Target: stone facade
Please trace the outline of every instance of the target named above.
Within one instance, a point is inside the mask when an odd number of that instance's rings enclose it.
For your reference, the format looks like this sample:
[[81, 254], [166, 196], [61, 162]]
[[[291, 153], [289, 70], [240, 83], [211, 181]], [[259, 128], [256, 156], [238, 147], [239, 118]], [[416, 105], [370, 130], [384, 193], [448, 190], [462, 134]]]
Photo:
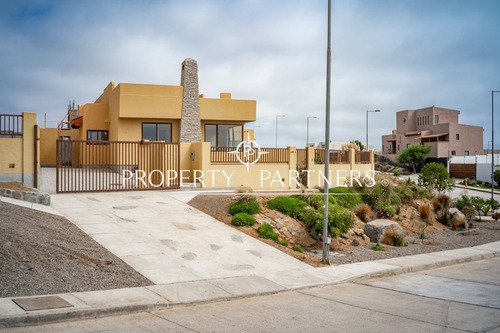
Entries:
[[201, 122], [200, 115], [199, 97], [198, 74], [198, 69], [197, 62], [193, 59], [188, 58], [182, 63], [181, 82], [181, 86], [183, 86], [183, 100], [181, 117], [179, 142], [183, 143], [202, 142]]

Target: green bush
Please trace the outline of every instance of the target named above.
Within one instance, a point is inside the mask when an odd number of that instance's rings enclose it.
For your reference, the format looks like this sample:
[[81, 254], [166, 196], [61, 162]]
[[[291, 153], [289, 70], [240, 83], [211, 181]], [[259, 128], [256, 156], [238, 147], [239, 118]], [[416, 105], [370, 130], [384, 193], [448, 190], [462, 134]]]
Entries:
[[277, 242], [279, 237], [279, 234], [275, 232], [274, 233], [273, 227], [269, 224], [266, 223], [258, 227], [258, 233], [260, 238], [269, 239], [271, 239]]
[[231, 222], [232, 225], [237, 226], [251, 226], [255, 225], [256, 222], [252, 215], [251, 215], [247, 213], [238, 213], [236, 214], [235, 214]]
[[298, 252], [303, 253], [304, 251], [300, 245], [294, 245], [292, 248], [293, 250]]
[[432, 162], [425, 165], [422, 169], [420, 174], [418, 178], [418, 182], [420, 186], [424, 187], [429, 190], [434, 190], [441, 193], [447, 191], [452, 190], [455, 186], [453, 178], [450, 178], [449, 174], [443, 164]]
[[[329, 199], [330, 203], [335, 204], [335, 203], [343, 207], [351, 209], [360, 204], [364, 202], [363, 201], [361, 194], [352, 188], [344, 187], [336, 187], [328, 189], [330, 194]], [[336, 202], [331, 202], [333, 198]]]
[[288, 246], [288, 242], [284, 240], [278, 240], [277, 243], [281, 245], [286, 247]]
[[234, 216], [235, 215], [239, 213], [246, 213], [250, 215], [252, 215], [256, 214], [260, 212], [260, 206], [257, 200], [256, 201], [255, 197], [253, 201], [243, 201], [234, 203], [230, 205], [229, 209], [229, 213]]
[[[409, 186], [405, 185], [401, 185], [403, 186], [398, 186], [394, 187], [394, 191], [395, 193], [399, 198], [401, 203], [407, 204], [411, 204], [413, 202], [414, 198], [414, 194], [412, 190]], [[391, 200], [392, 202], [392, 198], [391, 196]], [[398, 204], [400, 204], [399, 203], [395, 203]]]
[[381, 251], [382, 249], [381, 245], [378, 243], [376, 243], [371, 249], [375, 251]]
[[271, 200], [267, 203], [270, 209], [278, 210], [279, 211], [292, 217], [297, 218], [299, 217], [300, 213], [307, 205], [307, 203], [300, 199], [296, 196], [292, 196], [290, 197], [277, 197]]
[[315, 228], [318, 222], [322, 223], [323, 219], [323, 214], [321, 213], [317, 210], [311, 207], [306, 207], [306, 208], [302, 210], [300, 214], [299, 219], [303, 222], [311, 229]]
[[401, 200], [400, 196], [397, 193], [393, 192], [390, 196], [390, 204], [393, 205], [400, 205], [402, 201]]

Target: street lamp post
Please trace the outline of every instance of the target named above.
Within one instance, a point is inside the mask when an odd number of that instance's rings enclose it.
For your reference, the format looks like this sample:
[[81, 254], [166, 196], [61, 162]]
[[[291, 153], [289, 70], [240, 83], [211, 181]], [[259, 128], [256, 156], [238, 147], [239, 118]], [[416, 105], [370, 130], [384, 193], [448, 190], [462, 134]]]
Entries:
[[365, 147], [368, 152], [368, 113], [371, 112], [380, 112], [380, 110], [376, 109], [378, 110], [367, 110], [366, 113], [366, 143]]
[[309, 119], [318, 119], [318, 117], [308, 116], [307, 119], [307, 130], [306, 143], [306, 147], [308, 146], [309, 142]]
[[491, 172], [491, 198], [493, 201], [494, 197], [494, 93], [500, 93], [500, 91], [496, 91], [492, 90], [491, 99], [492, 97], [492, 104], [491, 115], [492, 121], [491, 119], [492, 133], [492, 153]]
[[285, 115], [276, 115], [276, 148], [278, 148], [278, 118], [281, 117], [285, 117]]

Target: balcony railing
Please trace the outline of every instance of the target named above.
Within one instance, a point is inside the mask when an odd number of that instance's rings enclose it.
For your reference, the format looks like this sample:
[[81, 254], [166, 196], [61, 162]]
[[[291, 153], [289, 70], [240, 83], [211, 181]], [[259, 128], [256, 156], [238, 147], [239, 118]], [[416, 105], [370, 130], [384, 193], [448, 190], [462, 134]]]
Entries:
[[22, 136], [22, 115], [18, 115], [0, 114], [0, 136], [9, 137], [17, 137]]
[[260, 148], [260, 155], [258, 149], [255, 149], [253, 153], [245, 156], [243, 150], [238, 151], [238, 154], [233, 153], [236, 151], [236, 147], [211, 147], [211, 163], [220, 164], [236, 164], [241, 163], [238, 161], [237, 154], [241, 161], [253, 163], [258, 158], [257, 163], [289, 163], [288, 150], [285, 148]]

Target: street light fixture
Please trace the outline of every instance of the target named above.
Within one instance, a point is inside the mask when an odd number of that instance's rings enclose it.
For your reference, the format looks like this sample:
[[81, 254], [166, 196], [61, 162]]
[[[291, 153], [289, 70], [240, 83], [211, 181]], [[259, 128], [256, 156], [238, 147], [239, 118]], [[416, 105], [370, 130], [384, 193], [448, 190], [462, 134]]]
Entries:
[[318, 119], [318, 117], [308, 116], [307, 119], [307, 130], [306, 143], [306, 147], [308, 147], [309, 141], [309, 119]]
[[278, 148], [278, 118], [281, 117], [285, 117], [285, 115], [276, 115], [276, 148]]
[[366, 143], [365, 147], [368, 152], [368, 113], [371, 112], [380, 112], [380, 110], [376, 109], [378, 110], [367, 110], [366, 113]]

